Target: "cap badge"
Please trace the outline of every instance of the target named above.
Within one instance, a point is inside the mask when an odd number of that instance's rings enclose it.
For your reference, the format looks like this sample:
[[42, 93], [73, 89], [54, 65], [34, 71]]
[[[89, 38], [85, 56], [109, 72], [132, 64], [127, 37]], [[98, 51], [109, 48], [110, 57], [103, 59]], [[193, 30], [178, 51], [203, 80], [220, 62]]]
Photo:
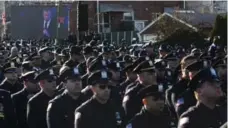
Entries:
[[11, 64], [11, 67], [15, 67], [15, 65], [12, 61], [10, 64]]
[[54, 75], [54, 73], [53, 69], [49, 69], [49, 73], [50, 75]]
[[119, 69], [120, 65], [118, 61], [116, 64], [116, 68], [117, 66]]
[[207, 61], [203, 61], [203, 66], [205, 69], [208, 65]]
[[106, 66], [106, 61], [104, 60], [102, 60], [102, 65], [105, 66]]
[[158, 90], [159, 92], [163, 92], [163, 85], [158, 85]]
[[74, 68], [74, 73], [75, 75], [80, 73], [79, 72], [79, 71], [77, 67]]
[[211, 75], [218, 77], [217, 76], [216, 71], [212, 68], [210, 68]]
[[148, 61], [150, 66], [153, 66], [153, 64], [151, 60], [149, 61]]
[[105, 79], [106, 77], [107, 79], [107, 72], [106, 71], [102, 71], [101, 74], [101, 78]]
[[149, 60], [150, 58], [148, 56], [144, 59]]

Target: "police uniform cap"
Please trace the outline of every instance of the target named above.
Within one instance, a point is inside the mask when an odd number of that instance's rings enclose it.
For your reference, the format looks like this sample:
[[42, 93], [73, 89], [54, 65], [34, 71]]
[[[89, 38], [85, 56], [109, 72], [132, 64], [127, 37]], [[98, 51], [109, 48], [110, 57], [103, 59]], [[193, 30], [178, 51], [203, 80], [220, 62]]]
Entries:
[[123, 72], [133, 72], [133, 71], [135, 67], [131, 64], [131, 65], [126, 66], [123, 70]]
[[204, 59], [211, 60], [212, 59], [211, 56], [209, 56], [207, 52], [202, 53], [199, 57], [200, 59]]
[[207, 68], [199, 71], [192, 79], [189, 83], [188, 85], [192, 90], [196, 90], [196, 89], [201, 87], [202, 83], [207, 82], [205, 81], [212, 82], [220, 82], [219, 78], [214, 68], [210, 67], [211, 68]]
[[30, 81], [35, 80], [35, 71], [28, 71], [30, 72], [23, 73], [21, 77], [22, 80], [25, 81]]
[[167, 62], [165, 60], [161, 59], [157, 61], [154, 63], [155, 68], [158, 69], [165, 69], [167, 66]]
[[81, 54], [81, 52], [82, 48], [78, 46], [72, 46], [70, 49], [70, 54], [82, 55]]
[[159, 51], [163, 51], [168, 52], [169, 50], [166, 44], [161, 44], [159, 48]]
[[39, 50], [39, 54], [41, 54], [48, 51], [50, 51], [52, 50], [48, 47], [44, 47]]
[[153, 46], [151, 42], [149, 42], [145, 44], [144, 43], [143, 48], [150, 48], [148, 47], [152, 48]]
[[97, 58], [98, 59], [93, 60], [89, 66], [89, 71], [92, 72], [97, 70], [106, 69], [107, 69], [108, 62], [105, 60], [101, 60]]
[[123, 57], [123, 61], [127, 63], [132, 63], [133, 61], [132, 57], [130, 55], [126, 55]]
[[190, 64], [186, 67], [187, 70], [192, 71], [198, 71], [202, 69], [208, 68], [210, 65], [210, 63], [206, 60], [201, 60], [194, 62]]
[[144, 50], [143, 50], [139, 52], [138, 57], [144, 57], [148, 55], [146, 51]]
[[31, 65], [31, 61], [26, 61], [22, 62], [22, 69], [30, 70], [30, 72], [33, 68]]
[[31, 61], [37, 58], [40, 58], [40, 55], [36, 52], [34, 53], [33, 53], [25, 60], [27, 61]]
[[112, 63], [108, 63], [107, 67], [112, 70], [116, 71], [120, 71], [121, 67], [120, 62], [110, 62]]
[[94, 72], [91, 73], [93, 74], [90, 74], [87, 80], [87, 82], [88, 84], [93, 86], [98, 83], [99, 84], [106, 84], [110, 82], [108, 81], [110, 81], [112, 77], [112, 73], [110, 71], [104, 70], [98, 70]]
[[155, 85], [151, 85], [153, 86], [148, 86], [143, 88], [138, 92], [138, 96], [142, 99], [149, 96], [154, 96], [162, 98], [163, 96], [162, 95], [164, 91], [163, 88], [159, 87], [161, 86]]
[[107, 53], [111, 52], [111, 49], [110, 48], [105, 46], [105, 47], [102, 48], [102, 53]]
[[10, 61], [11, 62], [7, 62], [3, 67], [4, 71], [4, 73], [8, 73], [15, 72], [17, 67], [16, 67], [14, 62]]
[[54, 71], [52, 68], [48, 68], [50, 69], [47, 69], [38, 74], [35, 79], [38, 81], [43, 80], [47, 80], [51, 79], [52, 80], [56, 80], [56, 74], [55, 76]]
[[164, 57], [165, 60], [170, 61], [176, 61], [177, 59], [176, 55], [174, 55], [176, 54], [172, 52], [170, 53]]
[[56, 54], [60, 54], [61, 53], [61, 49], [59, 48], [58, 48], [52, 53]]
[[81, 75], [78, 67], [73, 67], [75, 68], [68, 68], [63, 71], [60, 75], [60, 78], [63, 80], [71, 79], [76, 80], [80, 80], [81, 79]]
[[196, 48], [195, 48], [191, 50], [191, 53], [192, 55], [198, 57], [196, 56], [200, 56], [200, 50]]
[[146, 61], [148, 60], [141, 62], [138, 66], [137, 65], [133, 71], [134, 72], [138, 74], [144, 72], [155, 72], [155, 68], [152, 61]]
[[68, 54], [67, 49], [65, 49], [61, 50], [61, 53], [57, 55], [63, 57], [68, 56]]
[[86, 46], [83, 50], [83, 54], [88, 54], [93, 53], [93, 48], [90, 46]]

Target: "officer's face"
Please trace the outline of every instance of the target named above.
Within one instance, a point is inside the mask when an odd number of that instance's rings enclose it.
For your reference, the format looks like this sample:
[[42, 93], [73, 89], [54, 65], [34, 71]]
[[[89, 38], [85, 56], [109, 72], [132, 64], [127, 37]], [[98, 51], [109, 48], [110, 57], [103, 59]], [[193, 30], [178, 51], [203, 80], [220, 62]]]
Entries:
[[44, 20], [48, 21], [49, 19], [50, 21], [51, 13], [50, 11], [49, 11], [45, 11], [43, 12]]
[[164, 98], [155, 96], [149, 96], [145, 98], [146, 100], [146, 104], [147, 102], [146, 106], [151, 110], [158, 111], [162, 111], [164, 107]]
[[68, 79], [66, 82], [66, 89], [70, 92], [74, 94], [79, 94], [81, 92], [82, 88], [82, 84], [80, 80], [78, 80]]
[[17, 72], [15, 70], [14, 72], [6, 73], [5, 74], [5, 78], [6, 76], [8, 80], [12, 81], [16, 81], [18, 78]]
[[24, 81], [24, 85], [28, 88], [29, 91], [33, 92], [37, 92], [41, 89], [40, 88], [36, 82], [37, 81], [32, 80], [34, 81]]
[[153, 53], [153, 48], [152, 47], [148, 47], [144, 49], [146, 50], [146, 51], [149, 55]]
[[56, 80], [50, 79], [48, 80], [44, 80], [44, 84], [43, 89], [45, 89], [49, 91], [55, 91], [56, 89]]
[[157, 73], [153, 73], [149, 72], [151, 73], [147, 72], [143, 72], [139, 74], [139, 78], [141, 82], [142, 80], [143, 84], [148, 85], [152, 84], [150, 83], [156, 81], [156, 77], [157, 79], [156, 74]]
[[130, 72], [129, 71], [128, 76], [130, 79], [130, 80], [135, 81], [137, 78], [137, 74]]
[[120, 72], [111, 70], [110, 71], [112, 74], [112, 78], [114, 81], [118, 81], [120, 78]]
[[33, 59], [32, 64], [35, 65], [41, 65], [41, 58], [39, 57], [37, 57]]
[[209, 100], [219, 100], [217, 99], [223, 95], [220, 85], [220, 83], [216, 82], [209, 82], [207, 81], [206, 83], [205, 81], [200, 89], [201, 90], [200, 93], [201, 96]]
[[107, 83], [109, 84], [96, 84], [96, 85], [92, 87], [93, 93], [94, 91], [95, 96], [101, 100], [106, 101], [109, 99], [110, 95], [110, 90], [112, 85], [110, 84], [112, 83]]

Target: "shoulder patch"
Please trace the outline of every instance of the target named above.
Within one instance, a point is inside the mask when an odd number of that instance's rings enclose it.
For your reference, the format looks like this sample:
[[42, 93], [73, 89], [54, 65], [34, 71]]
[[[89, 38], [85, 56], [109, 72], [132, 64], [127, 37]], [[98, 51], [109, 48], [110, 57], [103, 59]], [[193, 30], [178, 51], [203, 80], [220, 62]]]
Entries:
[[127, 125], [126, 128], [132, 128], [132, 124], [131, 123]]
[[178, 123], [178, 127], [183, 125], [184, 124], [189, 122], [189, 118], [188, 117], [184, 117], [180, 119]]
[[178, 107], [180, 105], [184, 104], [184, 98], [180, 98], [177, 100], [176, 107]]

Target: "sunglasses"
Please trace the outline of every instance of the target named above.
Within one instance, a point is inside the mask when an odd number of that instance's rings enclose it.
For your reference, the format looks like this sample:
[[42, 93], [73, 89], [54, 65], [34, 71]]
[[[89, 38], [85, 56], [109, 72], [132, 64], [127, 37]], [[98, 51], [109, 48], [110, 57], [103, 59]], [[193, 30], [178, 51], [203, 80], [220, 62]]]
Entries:
[[98, 87], [103, 90], [107, 88], [110, 89], [111, 89], [111, 85], [99, 85]]

